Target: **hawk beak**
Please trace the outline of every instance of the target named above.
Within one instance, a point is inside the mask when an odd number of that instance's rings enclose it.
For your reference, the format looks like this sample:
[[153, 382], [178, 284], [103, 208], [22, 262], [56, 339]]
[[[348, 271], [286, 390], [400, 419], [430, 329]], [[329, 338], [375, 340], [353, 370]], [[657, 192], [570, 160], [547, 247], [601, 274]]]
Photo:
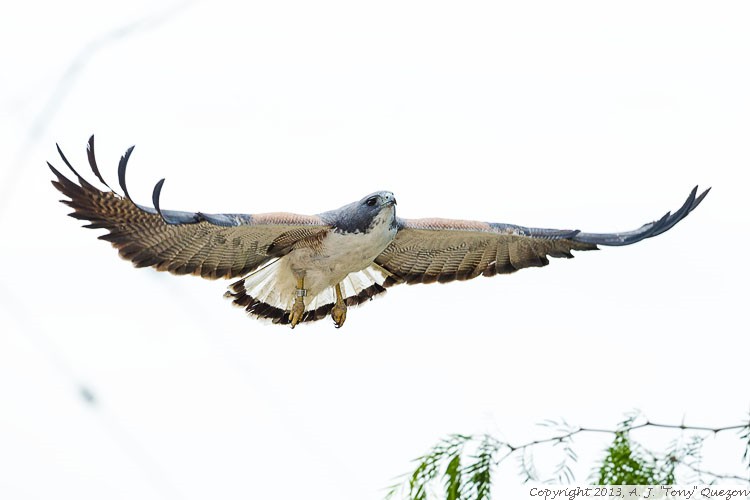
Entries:
[[395, 196], [391, 193], [390, 192], [386, 192], [381, 196], [382, 204], [381, 202], [381, 207], [392, 207], [396, 205], [397, 203]]

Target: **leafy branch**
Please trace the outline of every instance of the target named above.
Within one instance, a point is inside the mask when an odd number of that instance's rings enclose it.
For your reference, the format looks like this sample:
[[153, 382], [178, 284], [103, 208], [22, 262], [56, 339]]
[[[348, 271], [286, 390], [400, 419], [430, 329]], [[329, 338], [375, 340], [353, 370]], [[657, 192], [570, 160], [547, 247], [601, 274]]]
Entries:
[[[426, 454], [416, 459], [417, 466], [414, 471], [401, 477], [401, 481], [387, 489], [386, 499], [426, 500], [436, 498], [451, 500], [491, 500], [492, 473], [509, 457], [517, 456], [523, 482], [570, 483], [575, 479], [569, 464], [579, 459], [572, 447], [574, 437], [580, 434], [604, 433], [615, 436], [599, 466], [592, 476], [598, 485], [634, 484], [674, 484], [677, 470], [681, 466], [701, 479], [707, 476], [711, 481], [726, 480], [750, 483], [750, 475], [744, 477], [705, 470], [701, 466], [701, 449], [707, 435], [737, 431], [745, 447], [742, 459], [750, 470], [750, 419], [744, 423], [722, 427], [713, 427], [653, 422], [647, 419], [639, 420], [640, 414], [629, 414], [615, 429], [573, 426], [564, 421], [546, 420], [539, 425], [555, 429], [553, 436], [517, 444], [501, 440], [487, 434], [477, 436], [454, 434], [442, 440]], [[653, 453], [631, 439], [631, 432], [649, 427], [681, 432], [681, 436], [672, 443], [664, 453]], [[535, 468], [533, 450], [543, 444], [561, 448], [563, 459], [555, 467], [549, 478], [542, 479]], [[695, 433], [688, 440], [682, 438], [684, 432]]]

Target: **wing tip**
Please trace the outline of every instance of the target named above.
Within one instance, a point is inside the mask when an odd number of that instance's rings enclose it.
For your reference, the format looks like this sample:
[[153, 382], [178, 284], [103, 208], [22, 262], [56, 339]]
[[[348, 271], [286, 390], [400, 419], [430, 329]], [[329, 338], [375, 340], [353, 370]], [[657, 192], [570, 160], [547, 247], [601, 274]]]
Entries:
[[115, 192], [108, 184], [104, 179], [101, 173], [96, 160], [95, 153], [95, 138], [93, 133], [88, 139], [86, 148], [87, 152], [87, 156], [90, 168], [99, 181], [111, 191]]
[[696, 196], [699, 187], [697, 184], [691, 191], [683, 204], [677, 211], [673, 212], [669, 211], [658, 220], [645, 224], [638, 229], [621, 233], [605, 233], [601, 234], [591, 233], [581, 233], [573, 239], [574, 241], [611, 246], [620, 246], [629, 245], [661, 234], [669, 230], [682, 220], [700, 204], [710, 191], [711, 187], [703, 191], [700, 195]]
[[53, 174], [59, 178], [65, 177], [48, 161], [46, 163], [53, 173]]
[[55, 143], [57, 151], [59, 155], [65, 164], [70, 170], [79, 180], [81, 183], [85, 182], [84, 178], [79, 174], [66, 157], [58, 143]]
[[121, 157], [118, 166], [118, 180], [121, 188], [125, 196], [129, 201], [133, 202], [132, 198], [131, 198], [127, 189], [125, 175], [128, 162], [131, 155], [133, 151], [135, 146], [131, 145]]
[[165, 182], [165, 178], [160, 179], [154, 187], [152, 195], [152, 201], [154, 205], [154, 208], [164, 223], [171, 225], [176, 224], [176, 223], [167, 219], [161, 209], [160, 204], [160, 199], [162, 188]]
[[[691, 212], [694, 209], [699, 205], [712, 189], [712, 186], [710, 186], [704, 190], [701, 194], [696, 197], [690, 209]], [[694, 187], [697, 191], [698, 186]]]

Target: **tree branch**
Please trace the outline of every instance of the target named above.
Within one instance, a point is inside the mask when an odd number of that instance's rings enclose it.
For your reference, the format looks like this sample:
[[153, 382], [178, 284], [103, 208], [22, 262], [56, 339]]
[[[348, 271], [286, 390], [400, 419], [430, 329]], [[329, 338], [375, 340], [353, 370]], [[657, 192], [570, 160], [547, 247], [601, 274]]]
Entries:
[[[537, 480], [531, 456], [526, 453], [532, 447], [545, 444], [563, 444], [566, 456], [555, 471], [556, 477], [553, 481], [563, 482], [572, 480], [572, 473], [567, 465], [567, 459], [575, 461], [577, 456], [569, 445], [575, 435], [586, 433], [599, 433], [615, 435], [615, 439], [600, 470], [600, 483], [611, 481], [615, 484], [627, 484], [618, 482], [626, 480], [650, 481], [656, 484], [673, 484], [675, 480], [675, 470], [677, 466], [683, 466], [697, 474], [709, 476], [714, 479], [750, 483], [750, 477], [728, 474], [722, 474], [701, 469], [696, 461], [686, 462], [687, 458], [696, 458], [704, 438], [696, 435], [691, 443], [679, 447], [664, 454], [654, 454], [628, 439], [629, 432], [649, 427], [672, 430], [717, 434], [729, 431], [742, 431], [740, 438], [744, 442], [750, 435], [750, 421], [740, 424], [717, 427], [695, 425], [658, 423], [647, 420], [637, 423], [637, 415], [630, 415], [615, 428], [573, 427], [564, 422], [547, 421], [542, 425], [557, 426], [556, 435], [519, 444], [511, 444], [487, 434], [479, 436], [453, 435], [443, 440], [428, 453], [416, 460], [419, 465], [414, 473], [404, 476], [410, 479], [407, 484], [395, 485], [388, 489], [388, 498], [394, 498], [401, 490], [409, 500], [426, 500], [429, 485], [443, 474], [452, 484], [463, 485], [476, 469], [462, 466], [461, 454], [472, 449], [471, 440], [480, 445], [476, 448], [481, 451], [486, 469], [480, 481], [474, 478], [471, 489], [456, 489], [456, 495], [450, 498], [489, 500], [491, 480], [489, 464], [496, 468], [512, 455], [521, 453], [521, 468], [527, 479]], [[453, 464], [453, 468], [442, 467], [444, 463]], [[479, 458], [480, 453], [475, 453], [473, 459]]]

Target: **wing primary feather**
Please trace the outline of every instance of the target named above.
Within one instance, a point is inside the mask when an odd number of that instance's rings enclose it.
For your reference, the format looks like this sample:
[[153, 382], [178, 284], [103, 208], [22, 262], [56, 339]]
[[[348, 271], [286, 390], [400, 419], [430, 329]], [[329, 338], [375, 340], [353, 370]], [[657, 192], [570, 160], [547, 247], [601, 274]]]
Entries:
[[651, 236], [654, 236], [663, 233], [672, 227], [689, 213], [690, 209], [694, 202], [697, 191], [697, 186], [692, 189], [692, 190], [687, 199], [679, 209], [668, 217], [660, 227], [654, 229]]
[[138, 208], [148, 213], [158, 214], [166, 224], [171, 225], [194, 224], [206, 220], [201, 213], [162, 209], [160, 206], [160, 198], [161, 192], [165, 179], [161, 179], [155, 186], [153, 191], [152, 198], [154, 208], [147, 207], [135, 204]]
[[698, 196], [691, 206], [690, 211], [694, 210], [703, 200], [706, 196], [711, 190], [709, 186], [702, 194]]
[[63, 161], [66, 165], [73, 173], [79, 180], [83, 180], [83, 178], [74, 168], [68, 160], [62, 151], [59, 145], [59, 144], [56, 143], [56, 147], [59, 154]]
[[711, 188], [707, 189], [697, 198], [695, 196], [698, 191], [698, 186], [695, 186], [688, 197], [677, 212], [675, 212], [669, 222], [665, 224], [665, 226], [654, 232], [653, 236], [660, 234], [672, 228], [676, 224], [686, 217], [701, 202]]
[[696, 197], [698, 186], [694, 186], [683, 205], [674, 213], [668, 212], [658, 220], [644, 225], [633, 231], [618, 233], [580, 233], [571, 239], [583, 243], [598, 244], [609, 246], [622, 246], [632, 244], [660, 234], [670, 229], [683, 219], [700, 204], [710, 190], [710, 187]]
[[98, 167], [95, 157], [94, 140], [94, 135], [92, 134], [89, 139], [87, 145], [87, 155], [90, 167], [95, 175], [99, 180], [102, 184], [112, 191], [112, 189], [103, 178]]
[[192, 224], [197, 223], [203, 220], [199, 214], [190, 212], [167, 210], [162, 210], [160, 207], [160, 198], [161, 192], [165, 179], [161, 179], [155, 186], [153, 191], [152, 198], [154, 209], [137, 205], [139, 209], [151, 213], [155, 213], [159, 215], [164, 223], [171, 225]]
[[156, 211], [164, 222], [167, 224], [171, 224], [169, 220], [165, 217], [161, 210], [160, 205], [160, 196], [162, 187], [166, 179], [162, 178], [155, 186], [153, 191], [152, 198], [153, 203]]
[[50, 162], [47, 162], [48, 167], [49, 167], [55, 176], [58, 177], [58, 181], [53, 181], [52, 180], [53, 184], [56, 182], [62, 186], [63, 185], [61, 183], [65, 181], [63, 180], [68, 180], [53, 166], [52, 166]]
[[121, 158], [119, 162], [118, 171], [118, 178], [120, 186], [126, 198], [130, 201], [134, 203], [128, 192], [126, 185], [125, 178], [125, 174], [128, 161], [131, 154], [135, 146], [130, 146]]
[[126, 199], [132, 203], [139, 209], [144, 212], [151, 214], [159, 214], [163, 221], [169, 225], [190, 224], [199, 222], [202, 220], [198, 214], [190, 212], [167, 210], [161, 210], [157, 204], [160, 197], [161, 189], [165, 179], [161, 179], [154, 189], [152, 197], [155, 207], [153, 208], [138, 204], [132, 200], [127, 189], [125, 177], [127, 163], [132, 152], [135, 146], [131, 146], [120, 159], [118, 170], [118, 177], [121, 189], [122, 189]]

